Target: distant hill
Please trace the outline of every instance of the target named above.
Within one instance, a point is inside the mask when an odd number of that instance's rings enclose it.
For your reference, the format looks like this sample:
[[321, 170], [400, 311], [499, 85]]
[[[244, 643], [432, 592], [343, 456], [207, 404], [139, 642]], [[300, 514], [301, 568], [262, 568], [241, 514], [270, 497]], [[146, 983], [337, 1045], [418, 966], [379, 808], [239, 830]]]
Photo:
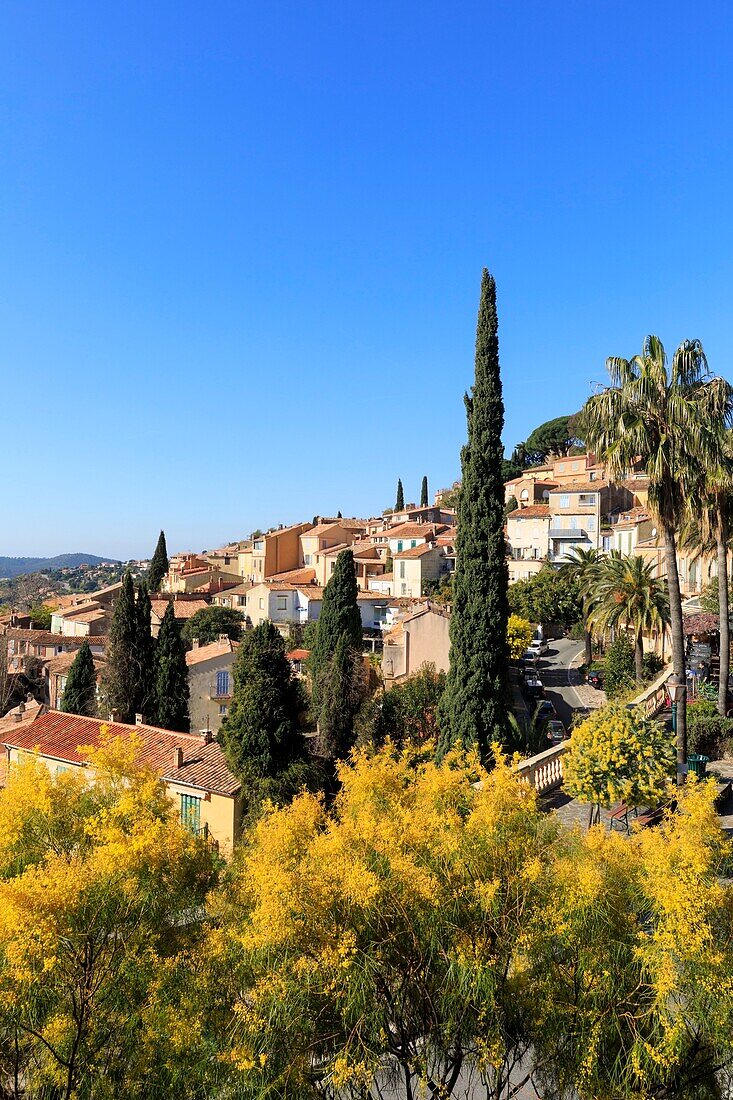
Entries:
[[14, 557], [6, 557], [0, 556], [0, 578], [12, 578], [25, 574], [48, 571], [66, 568], [75, 568], [82, 565], [98, 566], [107, 562], [114, 564], [119, 564], [117, 559], [100, 557], [82, 553], [70, 553], [48, 558]]

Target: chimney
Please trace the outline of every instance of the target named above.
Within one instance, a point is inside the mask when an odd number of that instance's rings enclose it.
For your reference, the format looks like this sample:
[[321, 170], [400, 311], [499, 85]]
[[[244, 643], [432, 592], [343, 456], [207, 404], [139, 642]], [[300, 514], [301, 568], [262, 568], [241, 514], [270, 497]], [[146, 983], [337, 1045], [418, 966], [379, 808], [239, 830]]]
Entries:
[[17, 723], [21, 722], [23, 716], [20, 712], [16, 711], [13, 715], [13, 721]]
[[201, 734], [204, 744], [209, 744], [213, 742], [214, 738], [213, 732], [209, 729], [201, 730]]
[[220, 633], [218, 636], [218, 640], [219, 644], [226, 644], [229, 639], [228, 635], [225, 633]]
[[144, 724], [144, 718], [142, 713], [135, 713], [135, 725], [140, 726]]
[[180, 746], [176, 746], [173, 751], [173, 767], [177, 769], [181, 768], [183, 764], [183, 750]]
[[198, 638], [194, 638], [192, 641], [192, 650], [195, 651], [199, 649], [199, 647], [200, 643]]

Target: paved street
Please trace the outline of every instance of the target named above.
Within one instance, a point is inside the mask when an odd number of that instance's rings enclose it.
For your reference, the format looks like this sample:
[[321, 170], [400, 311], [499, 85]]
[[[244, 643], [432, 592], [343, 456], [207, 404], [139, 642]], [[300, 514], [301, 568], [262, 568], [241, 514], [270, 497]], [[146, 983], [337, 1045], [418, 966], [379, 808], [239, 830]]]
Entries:
[[583, 643], [568, 639], [563, 638], [549, 642], [549, 653], [538, 662], [538, 671], [545, 688], [546, 695], [553, 703], [560, 718], [567, 728], [571, 728], [574, 711], [583, 708], [596, 708], [605, 701], [605, 694], [581, 682], [576, 667], [582, 662], [583, 652]]

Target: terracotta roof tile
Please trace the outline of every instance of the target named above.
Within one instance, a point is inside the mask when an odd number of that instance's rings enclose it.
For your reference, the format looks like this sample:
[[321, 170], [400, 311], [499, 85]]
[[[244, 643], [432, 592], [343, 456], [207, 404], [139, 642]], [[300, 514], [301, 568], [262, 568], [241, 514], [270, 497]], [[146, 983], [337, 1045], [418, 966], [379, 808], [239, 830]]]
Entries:
[[554, 489], [549, 490], [552, 495], [571, 493], [588, 492], [596, 492], [609, 486], [609, 482], [605, 480], [560, 484]]
[[[82, 766], [88, 762], [86, 756], [79, 752], [79, 746], [99, 744], [101, 727], [105, 725], [113, 736], [128, 737], [138, 736], [140, 742], [139, 761], [153, 768], [166, 780], [229, 796], [236, 794], [242, 785], [229, 771], [221, 748], [216, 741], [205, 743], [202, 738], [188, 734], [177, 733], [145, 725], [126, 725], [49, 710], [27, 725], [18, 725], [3, 734], [0, 742], [10, 747], [30, 751], [38, 750], [41, 755]], [[179, 747], [184, 751], [182, 767], [175, 767], [174, 750]]]
[[183, 600], [152, 599], [151, 606], [153, 613], [162, 621], [166, 611], [168, 603], [172, 602], [174, 606], [174, 614], [176, 619], [181, 620], [190, 618], [198, 611], [206, 608], [211, 605], [205, 599]]
[[521, 519], [544, 518], [549, 518], [550, 510], [548, 505], [539, 504], [535, 504], [522, 508], [515, 509], [507, 515], [507, 521]]
[[297, 648], [285, 654], [290, 661], [302, 661], [307, 659], [310, 654], [310, 650], [303, 648]]
[[186, 662], [188, 667], [213, 659], [230, 654], [236, 651], [239, 644], [228, 638], [224, 641], [216, 641], [206, 645], [193, 649], [186, 653]]
[[402, 551], [394, 553], [394, 560], [411, 559], [417, 559], [439, 548], [435, 544], [429, 543], [425, 543]]

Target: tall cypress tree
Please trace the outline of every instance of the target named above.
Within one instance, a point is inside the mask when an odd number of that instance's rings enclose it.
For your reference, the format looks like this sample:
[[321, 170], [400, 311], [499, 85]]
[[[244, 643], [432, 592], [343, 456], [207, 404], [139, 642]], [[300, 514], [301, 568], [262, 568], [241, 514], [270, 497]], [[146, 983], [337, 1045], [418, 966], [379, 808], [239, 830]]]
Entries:
[[349, 648], [361, 652], [363, 632], [357, 598], [358, 590], [352, 549], [339, 552], [332, 575], [325, 589], [321, 612], [317, 623], [314, 643], [309, 660], [309, 668], [311, 675], [313, 703], [316, 712], [321, 705], [323, 688], [328, 668], [342, 634], [347, 636]]
[[395, 511], [401, 511], [404, 507], [404, 494], [401, 479], [398, 479], [397, 487], [396, 500]]
[[428, 480], [427, 475], [423, 475], [421, 490], [420, 507], [428, 507]]
[[137, 704], [138, 686], [138, 670], [136, 656], [137, 624], [134, 588], [131, 575], [127, 572], [123, 578], [122, 587], [113, 609], [106, 655], [106, 663], [102, 678], [102, 696], [106, 712], [114, 715], [122, 722], [133, 722]]
[[63, 695], [59, 707], [59, 711], [92, 717], [97, 715], [97, 691], [96, 674], [93, 657], [88, 641], [84, 639], [70, 667]]
[[303, 740], [298, 731], [299, 692], [286, 653], [285, 640], [271, 622], [266, 620], [245, 635], [240, 645], [233, 667], [234, 685], [229, 713], [223, 721], [218, 737], [232, 771], [246, 783], [254, 779], [276, 778], [296, 760], [305, 755]]
[[158, 591], [163, 578], [167, 572], [169, 567], [169, 562], [164, 531], [161, 530], [157, 544], [148, 570], [147, 581], [149, 591], [154, 593]]
[[471, 395], [465, 395], [469, 439], [461, 452], [462, 486], [458, 504], [456, 554], [450, 634], [450, 668], [440, 710], [439, 759], [456, 740], [467, 746], [477, 745], [483, 758], [487, 757], [492, 740], [506, 741], [508, 702], [507, 667], [508, 576], [505, 556], [503, 462], [502, 434], [504, 413], [499, 365], [498, 332], [495, 280], [484, 268], [477, 328], [474, 383]]
[[155, 724], [161, 728], [181, 732], [189, 732], [189, 688], [185, 646], [181, 636], [179, 624], [175, 618], [173, 601], [169, 601], [160, 629], [156, 647], [154, 669]]
[[340, 636], [333, 654], [324, 672], [321, 683], [321, 702], [317, 717], [322, 750], [327, 757], [334, 760], [344, 759], [355, 743], [354, 722], [365, 694], [366, 685], [363, 662], [360, 650], [354, 649], [347, 632], [343, 632]]
[[155, 706], [154, 696], [155, 658], [155, 640], [152, 635], [151, 626], [151, 603], [146, 583], [142, 582], [138, 589], [136, 603], [136, 623], [135, 656], [137, 673], [136, 710], [147, 718], [151, 716]]

